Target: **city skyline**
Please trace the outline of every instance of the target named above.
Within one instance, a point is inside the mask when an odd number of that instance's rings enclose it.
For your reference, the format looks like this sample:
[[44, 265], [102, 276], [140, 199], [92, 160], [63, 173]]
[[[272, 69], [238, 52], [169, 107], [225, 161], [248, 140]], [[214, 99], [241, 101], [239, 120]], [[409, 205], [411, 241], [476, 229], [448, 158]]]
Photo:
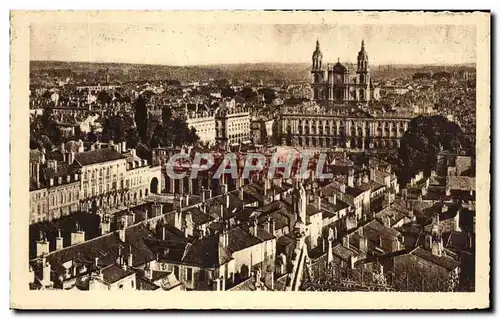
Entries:
[[[475, 63], [476, 30], [474, 26], [460, 25], [428, 25], [424, 26], [406, 25], [329, 25], [325, 24], [307, 25], [231, 24], [209, 25], [181, 25], [153, 24], [149, 25], [117, 24], [63, 24], [41, 25], [33, 24], [30, 29], [30, 60], [49, 61], [157, 64], [179, 66], [254, 63], [310, 63], [316, 40], [320, 41], [324, 63], [334, 63], [338, 60], [344, 62], [354, 62], [362, 40], [364, 40], [371, 65], [402, 64], [464, 64]], [[146, 53], [142, 50], [131, 51], [134, 48], [145, 48]]]

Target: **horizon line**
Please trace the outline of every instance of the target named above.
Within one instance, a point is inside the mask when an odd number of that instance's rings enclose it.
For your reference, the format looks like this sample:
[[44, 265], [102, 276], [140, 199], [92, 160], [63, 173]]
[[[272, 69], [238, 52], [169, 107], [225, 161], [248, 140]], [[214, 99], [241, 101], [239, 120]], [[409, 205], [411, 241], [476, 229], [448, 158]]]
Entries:
[[[264, 62], [224, 62], [204, 64], [164, 64], [160, 63], [138, 62], [123, 62], [101, 61], [91, 61], [61, 60], [42, 60], [30, 59], [29, 63], [34, 62], [43, 62], [66, 63], [77, 63], [100, 64], [129, 64], [158, 66], [173, 67], [207, 67], [225, 65], [227, 66], [232, 65], [245, 65], [282, 64], [311, 64], [306, 62], [270, 62], [272, 61]], [[390, 63], [370, 64], [373, 66], [389, 66], [393, 65], [424, 66], [460, 66], [473, 64], [477, 64], [477, 60], [473, 62], [442, 63], [437, 62], [411, 63]], [[340, 63], [347, 63], [354, 64], [356, 62], [346, 61]]]

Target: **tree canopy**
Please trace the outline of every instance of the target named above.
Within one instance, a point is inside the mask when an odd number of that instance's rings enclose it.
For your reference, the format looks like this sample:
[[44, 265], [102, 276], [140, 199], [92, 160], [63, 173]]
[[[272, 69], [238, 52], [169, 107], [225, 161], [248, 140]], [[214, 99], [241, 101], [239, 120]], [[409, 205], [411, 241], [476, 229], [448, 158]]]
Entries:
[[194, 128], [189, 128], [186, 122], [179, 118], [173, 118], [171, 110], [169, 106], [165, 106], [162, 110], [162, 123], [155, 128], [150, 143], [151, 147], [168, 146], [174, 146], [193, 145], [200, 140]]
[[142, 141], [146, 141], [147, 139], [147, 124], [148, 114], [147, 109], [146, 102], [143, 96], [139, 95], [134, 104], [135, 117], [134, 117], [139, 136], [139, 137]]
[[399, 163], [397, 172], [399, 184], [405, 186], [417, 172], [423, 171], [426, 176], [429, 176], [431, 171], [436, 168], [438, 153], [442, 150], [448, 150], [457, 152], [468, 143], [461, 128], [455, 123], [449, 121], [441, 115], [435, 116], [419, 116], [413, 119], [409, 124], [408, 129], [403, 135], [398, 153], [398, 159]]

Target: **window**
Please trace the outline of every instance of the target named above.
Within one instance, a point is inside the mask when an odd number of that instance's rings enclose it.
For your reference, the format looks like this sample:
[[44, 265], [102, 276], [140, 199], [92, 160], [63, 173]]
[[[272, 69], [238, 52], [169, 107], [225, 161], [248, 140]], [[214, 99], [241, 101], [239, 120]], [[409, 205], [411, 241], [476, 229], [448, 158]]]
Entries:
[[119, 284], [118, 288], [121, 290], [123, 290], [123, 284]]
[[174, 266], [174, 275], [177, 277], [175, 278], [179, 278], [179, 266]]
[[132, 279], [131, 283], [131, 287], [134, 288], [134, 281]]
[[193, 272], [192, 268], [187, 268], [187, 270], [186, 277], [187, 281], [192, 281], [192, 278]]

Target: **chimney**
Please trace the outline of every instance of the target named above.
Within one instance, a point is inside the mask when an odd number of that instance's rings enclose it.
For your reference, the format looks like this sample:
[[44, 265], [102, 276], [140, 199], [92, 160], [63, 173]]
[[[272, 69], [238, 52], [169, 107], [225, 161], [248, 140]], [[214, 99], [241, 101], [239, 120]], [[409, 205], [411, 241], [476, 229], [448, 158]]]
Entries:
[[153, 272], [151, 268], [150, 263], [148, 262], [145, 267], [144, 270], [144, 275], [147, 279], [152, 280], [153, 276]]
[[265, 228], [268, 233], [271, 233], [271, 217], [269, 216], [266, 217]]
[[250, 226], [250, 233], [254, 236], [256, 237], [257, 235], [257, 229], [258, 227], [257, 220], [256, 218], [252, 220]]
[[321, 210], [321, 194], [317, 194], [315, 198], [316, 204], [317, 209], [320, 210]]
[[203, 204], [205, 202], [207, 198], [206, 199], [206, 194], [204, 186], [201, 186], [201, 200]]
[[194, 225], [193, 224], [192, 217], [190, 212], [187, 212], [185, 215], [185, 227], [184, 229], [185, 233], [185, 237], [193, 236]]
[[121, 144], [121, 150], [122, 152], [126, 152], [127, 148], [126, 146], [126, 144], [127, 146], [126, 141], [122, 141]]
[[348, 234], [347, 233], [345, 237], [343, 237], [343, 245], [345, 248], [349, 248], [350, 246], [349, 237], [351, 236]]
[[273, 235], [275, 234], [275, 220], [271, 217], [269, 224], [270, 224], [270, 229], [269, 233]]
[[153, 217], [157, 217], [162, 215], [163, 214], [162, 207], [163, 209], [163, 205], [160, 203], [156, 203], [156, 202], [152, 204], [153, 213]]
[[225, 202], [225, 206], [229, 211], [230, 205], [230, 198], [229, 193], [225, 193], [224, 196]]
[[43, 269], [42, 278], [42, 284], [44, 287], [49, 286], [52, 284], [51, 279], [51, 267], [49, 263], [47, 262], [45, 254], [43, 254], [42, 257], [42, 265]]
[[39, 240], [36, 243], [36, 252], [38, 257], [49, 253], [49, 242], [48, 242], [44, 233], [41, 233], [40, 236]]
[[432, 240], [432, 254], [436, 256], [441, 257], [442, 255], [443, 247], [443, 243], [442, 238], [440, 235], [439, 238], [436, 238]]
[[375, 170], [374, 168], [370, 168], [369, 177], [370, 180], [373, 181], [375, 180]]
[[101, 217], [100, 230], [101, 228], [101, 235], [104, 235], [110, 232], [110, 220], [109, 216], [105, 215]]
[[221, 291], [221, 279], [219, 278], [215, 278], [213, 281], [213, 290], [216, 291]]
[[240, 187], [238, 191], [239, 193], [239, 198], [242, 202], [244, 199], [244, 192], [243, 187]]
[[63, 181], [63, 180], [62, 176], [59, 176], [58, 179], [58, 185], [62, 185]]
[[384, 226], [388, 228], [391, 228], [391, 221], [389, 216], [386, 215], [382, 217], [383, 223]]
[[332, 240], [333, 239], [327, 239], [327, 260], [328, 264], [332, 263], [333, 261], [332, 241]]
[[74, 164], [73, 163], [75, 159], [75, 152], [71, 151], [67, 154], [67, 161], [68, 165]]
[[223, 230], [218, 234], [219, 238], [219, 243], [223, 248], [227, 248], [228, 244], [228, 237], [229, 239], [228, 233], [226, 229], [225, 230], [223, 225]]
[[129, 267], [133, 267], [133, 255], [130, 245], [129, 247], [129, 252], [128, 257], [127, 264]]
[[77, 181], [79, 180], [79, 175], [78, 174], [74, 174], [74, 180]]
[[187, 208], [189, 206], [190, 196], [188, 193], [186, 196], [185, 194], [185, 204]]
[[349, 259], [350, 268], [353, 269], [355, 268], [355, 263], [357, 259], [355, 256], [351, 255], [350, 254]]
[[367, 238], [363, 237], [360, 237], [359, 240], [359, 250], [365, 252], [367, 252], [368, 248]]
[[363, 183], [369, 183], [369, 174], [365, 174], [367, 173], [363, 174]]
[[226, 194], [228, 192], [228, 188], [227, 184], [223, 183], [220, 186], [220, 194]]
[[49, 180], [49, 186], [54, 186], [54, 180], [55, 179], [51, 178]]
[[65, 143], [61, 143], [60, 148], [61, 153], [65, 153]]
[[182, 230], [182, 212], [181, 207], [178, 207], [176, 211], [175, 210], [174, 223], [174, 227], [180, 230]]
[[430, 249], [432, 248], [432, 236], [430, 235], [426, 235], [425, 238], [425, 248]]
[[71, 234], [71, 240], [70, 245], [74, 245], [82, 243], [85, 241], [85, 233], [84, 231], [80, 229], [78, 222], [76, 225], [76, 231], [72, 233]]
[[379, 240], [379, 247], [382, 248], [383, 246], [383, 238], [380, 236], [378, 236]]
[[348, 186], [350, 187], [354, 187], [354, 169], [350, 168], [349, 167], [348, 174]]
[[55, 246], [56, 251], [62, 249], [63, 247], [63, 239], [61, 235], [61, 231], [59, 228], [58, 233], [58, 235], [55, 240], [55, 245], [56, 247]]

